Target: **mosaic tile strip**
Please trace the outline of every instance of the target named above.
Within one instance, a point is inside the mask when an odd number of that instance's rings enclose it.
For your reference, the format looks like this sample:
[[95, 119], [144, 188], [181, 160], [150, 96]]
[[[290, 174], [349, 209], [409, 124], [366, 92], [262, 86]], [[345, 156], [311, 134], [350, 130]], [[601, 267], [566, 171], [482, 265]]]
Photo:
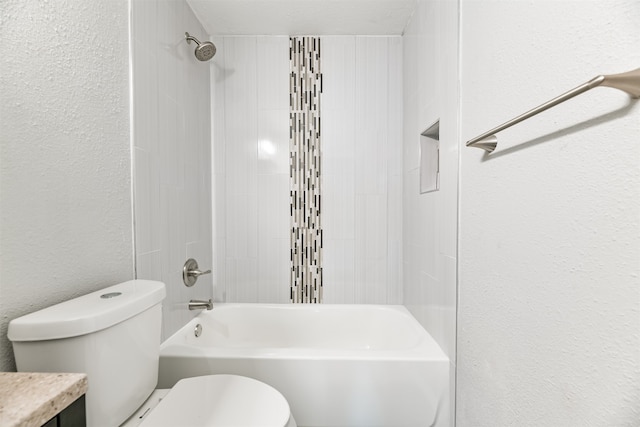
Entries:
[[321, 217], [321, 166], [320, 101], [322, 90], [322, 75], [320, 69], [320, 37], [290, 37], [290, 205], [291, 227], [291, 257], [290, 296], [292, 303], [322, 303], [322, 257], [323, 235]]

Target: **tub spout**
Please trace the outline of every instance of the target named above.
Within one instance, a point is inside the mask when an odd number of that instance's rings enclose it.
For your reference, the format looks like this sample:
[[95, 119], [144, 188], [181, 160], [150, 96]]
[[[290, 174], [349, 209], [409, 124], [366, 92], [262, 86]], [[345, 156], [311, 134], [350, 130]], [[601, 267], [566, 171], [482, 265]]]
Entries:
[[207, 301], [203, 300], [191, 300], [188, 304], [189, 311], [190, 310], [194, 310], [203, 309], [212, 310], [213, 306], [211, 298]]

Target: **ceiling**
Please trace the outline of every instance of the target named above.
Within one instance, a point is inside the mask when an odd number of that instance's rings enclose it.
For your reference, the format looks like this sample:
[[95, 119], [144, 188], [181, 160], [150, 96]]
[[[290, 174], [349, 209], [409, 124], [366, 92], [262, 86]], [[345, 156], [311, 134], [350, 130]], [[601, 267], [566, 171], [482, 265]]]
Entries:
[[416, 6], [416, 0], [187, 0], [209, 35], [401, 35]]

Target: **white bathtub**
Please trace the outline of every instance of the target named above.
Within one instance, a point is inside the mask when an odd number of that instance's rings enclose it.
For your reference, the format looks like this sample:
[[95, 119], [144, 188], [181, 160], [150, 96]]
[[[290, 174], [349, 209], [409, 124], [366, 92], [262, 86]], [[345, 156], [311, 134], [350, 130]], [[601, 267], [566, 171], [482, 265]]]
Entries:
[[[287, 398], [298, 425], [307, 427], [386, 426], [432, 426], [448, 394], [449, 360], [433, 339], [403, 306], [345, 305], [308, 305], [220, 304], [211, 311], [204, 311], [162, 344], [160, 353], [159, 388], [172, 387], [179, 379], [206, 374], [238, 374], [258, 379], [275, 387]], [[198, 338], [193, 334], [197, 324], [201, 324], [202, 332]]]

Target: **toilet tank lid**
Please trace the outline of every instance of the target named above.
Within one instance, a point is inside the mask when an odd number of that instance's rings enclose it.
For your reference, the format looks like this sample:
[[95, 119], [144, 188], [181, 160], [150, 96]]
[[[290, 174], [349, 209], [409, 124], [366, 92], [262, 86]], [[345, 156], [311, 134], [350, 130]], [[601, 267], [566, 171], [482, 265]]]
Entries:
[[166, 294], [165, 286], [162, 282], [147, 280], [131, 280], [70, 300], [49, 307], [13, 320], [9, 323], [8, 338], [12, 341], [35, 341], [67, 338], [83, 335], [101, 330], [121, 322], [136, 315], [161, 302]]

